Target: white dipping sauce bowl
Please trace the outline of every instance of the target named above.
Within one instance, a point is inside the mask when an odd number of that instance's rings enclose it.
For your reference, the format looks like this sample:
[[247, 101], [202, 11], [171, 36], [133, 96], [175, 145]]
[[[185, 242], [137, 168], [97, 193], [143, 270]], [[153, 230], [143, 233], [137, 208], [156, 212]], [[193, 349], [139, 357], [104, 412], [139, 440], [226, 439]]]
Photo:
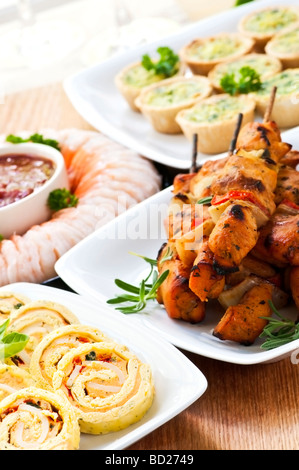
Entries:
[[8, 238], [14, 234], [22, 235], [34, 225], [38, 225], [50, 219], [52, 214], [47, 204], [49, 195], [53, 190], [65, 188], [69, 190], [69, 182], [67, 172], [62, 154], [54, 148], [43, 144], [27, 143], [18, 144], [2, 143], [0, 146], [0, 156], [9, 155], [23, 155], [44, 158], [53, 161], [55, 169], [53, 175], [43, 185], [36, 189], [29, 195], [20, 200], [0, 208], [0, 233], [4, 238]]

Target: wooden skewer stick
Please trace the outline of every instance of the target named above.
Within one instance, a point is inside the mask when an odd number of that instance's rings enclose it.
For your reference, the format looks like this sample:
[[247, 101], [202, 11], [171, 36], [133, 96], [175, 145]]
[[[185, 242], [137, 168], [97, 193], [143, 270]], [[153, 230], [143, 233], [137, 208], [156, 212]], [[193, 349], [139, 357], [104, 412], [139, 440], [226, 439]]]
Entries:
[[199, 135], [195, 134], [193, 136], [193, 144], [192, 157], [192, 161], [189, 173], [195, 173], [197, 169], [197, 163], [198, 147], [197, 149], [198, 136]]
[[277, 89], [277, 88], [275, 85], [272, 90], [268, 106], [265, 113], [264, 118], [264, 122], [269, 122], [270, 120], [273, 108], [276, 95]]
[[243, 115], [241, 112], [238, 116], [236, 127], [234, 132], [233, 137], [231, 141], [228, 153], [228, 156], [232, 156], [235, 150], [238, 136], [240, 131], [243, 119]]

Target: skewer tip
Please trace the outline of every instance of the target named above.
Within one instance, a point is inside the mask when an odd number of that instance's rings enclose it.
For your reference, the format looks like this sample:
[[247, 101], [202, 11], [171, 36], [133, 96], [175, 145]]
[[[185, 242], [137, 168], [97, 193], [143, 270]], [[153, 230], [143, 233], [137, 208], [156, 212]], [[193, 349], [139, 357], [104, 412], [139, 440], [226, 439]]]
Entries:
[[264, 122], [269, 122], [270, 120], [273, 108], [276, 95], [277, 89], [277, 88], [275, 85], [272, 89], [269, 102], [264, 116]]
[[235, 150], [238, 136], [240, 131], [243, 119], [243, 115], [241, 112], [238, 116], [236, 127], [234, 132], [233, 137], [231, 141], [228, 153], [228, 156], [232, 156]]

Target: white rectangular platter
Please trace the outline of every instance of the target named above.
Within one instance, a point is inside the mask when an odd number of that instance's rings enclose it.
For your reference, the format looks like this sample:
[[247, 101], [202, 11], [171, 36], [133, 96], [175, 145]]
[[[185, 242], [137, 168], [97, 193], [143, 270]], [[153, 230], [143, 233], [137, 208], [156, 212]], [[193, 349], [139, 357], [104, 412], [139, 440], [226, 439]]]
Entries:
[[[132, 252], [155, 259], [161, 246], [166, 240], [163, 223], [172, 194], [172, 188], [168, 188], [129, 210], [101, 229], [95, 232], [84, 240], [58, 260], [55, 268], [59, 276], [75, 291], [105, 302], [121, 291], [113, 283], [116, 278], [135, 285], [143, 278], [148, 269], [143, 260], [131, 254]], [[261, 340], [257, 340], [254, 345], [249, 347], [226, 341], [221, 341], [212, 335], [212, 331], [220, 317], [221, 313], [216, 308], [208, 309], [205, 320], [201, 324], [193, 325], [180, 321], [169, 319], [163, 307], [155, 302], [144, 311], [130, 316], [140, 323], [155, 331], [176, 346], [200, 355], [228, 362], [242, 364], [252, 364], [279, 360], [299, 348], [299, 340], [269, 351], [261, 350]], [[282, 136], [283, 140], [293, 145], [293, 149], [299, 149], [299, 128], [285, 132]], [[286, 316], [295, 316], [295, 311], [287, 311]]]
[[31, 283], [17, 283], [1, 287], [1, 291], [15, 292], [28, 296], [32, 301], [41, 300], [47, 300], [65, 305], [74, 313], [82, 324], [98, 328], [119, 343], [124, 344], [144, 362], [150, 365], [152, 369], [156, 392], [153, 405], [141, 421], [121, 431], [100, 436], [81, 434], [80, 450], [123, 450], [165, 423], [181, 412], [195, 401], [206, 391], [207, 385], [206, 379], [199, 369], [178, 350], [159, 336], [153, 336], [148, 329], [126, 318], [103, 303], [88, 295], [84, 297], [63, 290]]
[[[179, 33], [174, 34], [161, 41], [145, 45], [115, 56], [99, 64], [84, 70], [66, 79], [64, 84], [66, 93], [75, 108], [83, 118], [95, 128], [116, 141], [136, 151], [146, 157], [164, 165], [180, 169], [186, 169], [190, 167], [192, 147], [184, 135], [166, 135], [154, 131], [148, 121], [140, 114], [130, 110], [127, 104], [116, 88], [114, 82], [116, 74], [125, 66], [140, 60], [144, 53], [154, 54], [160, 45], [165, 45], [177, 51], [185, 44], [197, 37], [202, 37], [219, 33], [237, 31], [237, 25], [242, 16], [248, 12], [268, 6], [280, 5], [282, 0], [260, 0], [236, 8], [232, 8], [220, 14], [200, 21], [182, 29]], [[199, 165], [209, 157], [199, 152], [198, 157]], [[288, 0], [287, 4], [298, 4], [298, 0]]]

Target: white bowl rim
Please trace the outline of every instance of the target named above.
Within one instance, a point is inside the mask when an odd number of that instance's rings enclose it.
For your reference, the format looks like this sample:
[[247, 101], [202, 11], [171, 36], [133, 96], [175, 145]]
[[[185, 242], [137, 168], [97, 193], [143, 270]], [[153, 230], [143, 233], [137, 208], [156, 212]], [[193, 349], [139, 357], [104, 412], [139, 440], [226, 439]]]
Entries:
[[0, 157], [5, 155], [14, 154], [24, 154], [28, 155], [37, 156], [51, 160], [55, 165], [55, 170], [51, 177], [40, 187], [35, 190], [29, 195], [17, 201], [0, 208], [1, 213], [12, 210], [12, 208], [23, 203], [24, 201], [28, 201], [34, 198], [41, 192], [46, 190], [53, 180], [63, 169], [65, 165], [63, 156], [61, 152], [53, 147], [43, 144], [41, 144], [28, 142], [24, 143], [17, 144], [9, 143], [0, 143]]

